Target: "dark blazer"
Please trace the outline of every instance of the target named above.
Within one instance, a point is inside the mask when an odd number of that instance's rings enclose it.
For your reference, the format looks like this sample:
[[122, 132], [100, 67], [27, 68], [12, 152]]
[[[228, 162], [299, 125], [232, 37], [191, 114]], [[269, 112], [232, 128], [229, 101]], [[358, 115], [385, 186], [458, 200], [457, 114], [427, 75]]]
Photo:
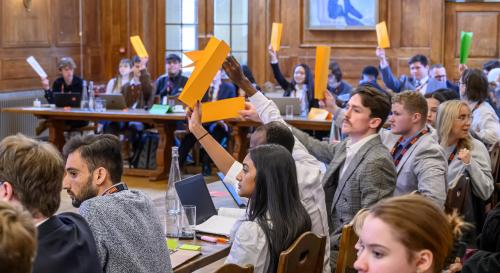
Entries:
[[[283, 88], [284, 92], [283, 96], [288, 97], [290, 96], [292, 91], [294, 87], [285, 79], [280, 70], [279, 65], [278, 63], [271, 63], [273, 73], [275, 78], [281, 87]], [[308, 85], [312, 87], [307, 90], [309, 108], [314, 107], [319, 107], [318, 101], [314, 98], [314, 83], [312, 83]]]
[[77, 76], [73, 76], [73, 78], [71, 84], [69, 85], [66, 84], [63, 77], [60, 77], [56, 79], [53, 83], [52, 89], [46, 90], [44, 90], [45, 94], [45, 98], [46, 98], [48, 103], [53, 104], [54, 102], [53, 92], [75, 93], [82, 93], [83, 85], [83, 80]]
[[459, 96], [459, 86], [452, 83], [451, 81], [447, 80], [446, 83], [447, 88], [452, 90], [456, 92]]
[[72, 213], [63, 213], [52, 216], [38, 227], [38, 243], [37, 254], [33, 266], [33, 273], [61, 272], [70, 273], [102, 272], [101, 266], [98, 257], [94, 238], [88, 224], [83, 217], [78, 214]]
[[[230, 83], [222, 82], [221, 81], [221, 85], [217, 95], [217, 100], [221, 100], [225, 99], [232, 98], [236, 97], [236, 89], [234, 85]], [[208, 102], [209, 96], [207, 91], [203, 97], [202, 100], [202, 102]]]
[[160, 97], [161, 98], [165, 96], [175, 96], [179, 95], [181, 91], [180, 89], [184, 87], [187, 82], [188, 78], [184, 76], [183, 77], [181, 71], [177, 76], [173, 77], [169, 77], [168, 74], [166, 74], [161, 76], [157, 79], [155, 84], [156, 88], [156, 95], [159, 95]]

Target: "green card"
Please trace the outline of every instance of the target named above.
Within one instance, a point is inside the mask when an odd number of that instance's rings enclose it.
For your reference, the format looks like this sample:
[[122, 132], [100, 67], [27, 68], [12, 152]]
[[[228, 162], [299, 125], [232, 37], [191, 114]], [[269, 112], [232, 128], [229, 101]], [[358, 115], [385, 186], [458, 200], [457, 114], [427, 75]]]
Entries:
[[183, 244], [180, 248], [180, 249], [194, 251], [199, 251], [201, 250], [201, 246], [188, 244]]
[[168, 113], [172, 112], [172, 110], [170, 106], [168, 105], [154, 104], [150, 110], [149, 111], [150, 114], [154, 114], [159, 115]]
[[461, 35], [460, 54], [460, 64], [466, 64], [469, 55], [472, 42], [473, 32], [463, 32], [462, 30]]

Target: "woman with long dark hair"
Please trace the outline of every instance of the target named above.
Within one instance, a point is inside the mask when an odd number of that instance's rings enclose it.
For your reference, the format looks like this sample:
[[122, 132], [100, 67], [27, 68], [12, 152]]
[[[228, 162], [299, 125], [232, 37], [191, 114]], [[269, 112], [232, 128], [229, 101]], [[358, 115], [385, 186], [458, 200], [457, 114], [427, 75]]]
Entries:
[[[250, 150], [243, 162], [243, 170], [237, 175], [239, 195], [249, 199], [247, 214], [233, 228], [231, 239], [233, 243], [225, 263], [233, 263], [241, 265], [253, 264], [255, 273], [276, 272], [280, 253], [285, 250], [303, 233], [311, 230], [311, 219], [300, 201], [295, 162], [290, 152], [282, 146], [274, 144], [267, 144], [258, 146]], [[218, 166], [222, 166], [221, 171], [227, 172], [230, 165], [234, 161], [226, 150], [221, 147], [207, 132], [201, 124], [198, 104], [188, 116], [189, 128], [203, 146], [214, 151], [208, 153], [218, 155], [214, 160]]]

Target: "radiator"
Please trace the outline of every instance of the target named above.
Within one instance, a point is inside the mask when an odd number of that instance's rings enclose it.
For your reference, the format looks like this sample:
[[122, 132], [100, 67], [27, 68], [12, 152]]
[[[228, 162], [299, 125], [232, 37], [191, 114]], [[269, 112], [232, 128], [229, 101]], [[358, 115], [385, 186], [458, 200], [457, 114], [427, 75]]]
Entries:
[[[38, 126], [39, 120], [31, 114], [8, 113], [0, 112], [0, 139], [13, 134], [21, 133], [27, 136], [35, 137], [35, 128]], [[0, 93], [0, 110], [7, 107], [26, 106], [33, 106], [33, 101], [37, 98], [45, 104], [44, 93], [40, 89], [35, 91], [29, 91], [5, 93]], [[48, 134], [47, 130], [39, 137], [44, 137]]]

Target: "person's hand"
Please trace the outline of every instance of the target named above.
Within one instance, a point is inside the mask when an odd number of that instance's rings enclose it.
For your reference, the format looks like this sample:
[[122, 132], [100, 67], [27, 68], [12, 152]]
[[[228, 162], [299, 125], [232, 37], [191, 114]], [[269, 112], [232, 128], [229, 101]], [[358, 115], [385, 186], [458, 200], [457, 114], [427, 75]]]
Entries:
[[243, 120], [248, 120], [257, 122], [262, 123], [262, 122], [255, 108], [251, 103], [245, 102], [245, 109], [243, 110], [238, 111], [238, 112]]
[[186, 114], [187, 114], [188, 124], [188, 128], [190, 132], [194, 132], [197, 128], [202, 127], [201, 116], [201, 105], [199, 101], [198, 101], [193, 108], [188, 108]]
[[379, 60], [385, 60], [386, 58], [385, 49], [378, 47], [376, 49], [376, 56], [377, 56]]
[[444, 272], [451, 273], [456, 273], [462, 271], [462, 267], [463, 267], [459, 257], [458, 256], [455, 260], [455, 262], [449, 266], [448, 270]]
[[469, 150], [465, 148], [464, 148], [459, 151], [458, 156], [459, 159], [466, 164], [470, 164], [471, 155]]
[[276, 51], [272, 49], [272, 45], [269, 45], [268, 51], [270, 56], [271, 62], [271, 63], [275, 64], [273, 63], [278, 63], [278, 60]]
[[48, 78], [45, 78], [41, 80], [42, 86], [42, 87], [44, 90], [48, 90], [50, 89], [49, 82]]
[[336, 101], [333, 95], [327, 90], [325, 90], [324, 93], [324, 99], [320, 100], [319, 101], [319, 105], [321, 109], [324, 109], [333, 114], [338, 110], [338, 105], [337, 107]]
[[248, 80], [244, 74], [242, 69], [240, 65], [236, 59], [232, 56], [228, 56], [225, 60], [222, 66], [227, 75], [231, 80], [232, 82], [238, 86], [240, 86], [244, 84]]
[[140, 66], [141, 66], [140, 68], [141, 70], [146, 68], [148, 61], [149, 61], [149, 57], [141, 57], [140, 60]]
[[469, 68], [468, 67], [466, 64], [459, 64], [458, 68], [460, 76], [461, 77], [465, 70]]

